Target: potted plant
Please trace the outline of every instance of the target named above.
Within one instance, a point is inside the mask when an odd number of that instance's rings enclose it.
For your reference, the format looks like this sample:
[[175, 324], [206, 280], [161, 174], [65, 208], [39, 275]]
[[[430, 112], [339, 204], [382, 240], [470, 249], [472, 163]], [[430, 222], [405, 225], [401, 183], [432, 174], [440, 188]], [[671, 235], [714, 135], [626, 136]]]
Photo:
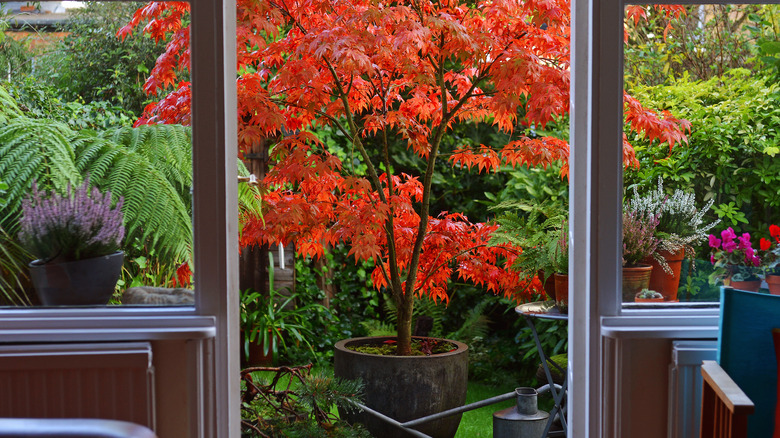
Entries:
[[[522, 273], [528, 278], [538, 277], [549, 297], [555, 300], [560, 310], [565, 312], [568, 304], [568, 214], [564, 202], [549, 201], [538, 204], [516, 202], [506, 203], [495, 207], [508, 210], [495, 220], [501, 227], [493, 233], [491, 244], [497, 245], [508, 243], [523, 250], [518, 254], [512, 268]], [[548, 291], [546, 284], [551, 280], [553, 284], [552, 294]]]
[[710, 277], [710, 283], [714, 284], [722, 280], [725, 285], [737, 289], [757, 292], [762, 284], [757, 269], [761, 264], [761, 259], [751, 244], [749, 232], [738, 236], [730, 226], [720, 233], [721, 239], [714, 235], [709, 235], [709, 245], [711, 249], [711, 259], [714, 269]]
[[664, 302], [664, 296], [660, 293], [656, 291], [648, 289], [643, 289], [635, 295], [635, 302], [639, 303], [658, 302]]
[[120, 274], [123, 261], [123, 253], [120, 249], [125, 230], [123, 224], [122, 197], [112, 209], [112, 198], [109, 190], [102, 194], [97, 188], [90, 189], [88, 177], [74, 192], [69, 184], [65, 196], [54, 193], [46, 194], [38, 189], [37, 184], [33, 184], [32, 193], [23, 201], [19, 240], [37, 259], [29, 264], [31, 277], [36, 291], [43, 305], [106, 305], [112, 297]]
[[324, 307], [317, 303], [312, 303], [302, 306], [296, 306], [297, 295], [293, 293], [285, 294], [274, 289], [274, 266], [273, 255], [269, 251], [269, 293], [265, 295], [253, 290], [248, 290], [240, 292], [240, 299], [239, 326], [242, 334], [243, 358], [242, 363], [246, 366], [269, 365], [277, 361], [280, 352], [287, 349], [286, 338], [305, 344], [314, 355], [313, 348], [308, 338], [314, 335], [306, 322], [311, 311], [318, 307]]
[[760, 254], [764, 278], [770, 293], [776, 295], [780, 295], [780, 227], [772, 223], [769, 228], [771, 239], [760, 238]]
[[562, 221], [558, 230], [554, 244], [553, 255], [553, 263], [555, 270], [554, 276], [555, 278], [555, 297], [556, 305], [562, 313], [567, 313], [569, 300], [568, 293], [568, 273], [569, 257], [568, 234], [568, 222], [566, 220]]
[[630, 209], [646, 216], [654, 215], [659, 221], [655, 231], [655, 236], [658, 240], [657, 249], [644, 262], [653, 266], [650, 279], [650, 288], [661, 293], [667, 301], [676, 301], [682, 261], [686, 257], [691, 261], [695, 259], [695, 247], [707, 240], [707, 233], [721, 221], [719, 219], [704, 225], [704, 217], [715, 201], [711, 200], [701, 208], [697, 208], [694, 193], [677, 189], [670, 195], [664, 191], [663, 178], [659, 177], [656, 188], [643, 195], [639, 194], [635, 185], [633, 189], [633, 197], [629, 200]]
[[655, 230], [659, 221], [655, 215], [635, 211], [625, 207], [622, 218], [623, 252], [622, 263], [623, 269], [622, 294], [624, 303], [633, 301], [636, 293], [649, 287], [650, 276], [653, 269], [651, 265], [643, 264], [644, 260], [655, 252], [658, 245], [658, 240], [655, 236]]

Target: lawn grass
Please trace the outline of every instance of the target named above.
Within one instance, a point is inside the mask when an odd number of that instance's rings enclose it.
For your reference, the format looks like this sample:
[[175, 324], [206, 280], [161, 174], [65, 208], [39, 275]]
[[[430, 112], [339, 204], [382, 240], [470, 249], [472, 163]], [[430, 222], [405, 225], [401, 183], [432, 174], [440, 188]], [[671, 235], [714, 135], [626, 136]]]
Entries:
[[[496, 404], [487, 406], [464, 413], [458, 429], [455, 438], [492, 438], [493, 435], [492, 424], [493, 413], [514, 405], [514, 400], [508, 400]], [[468, 386], [466, 403], [468, 404], [514, 391], [516, 386], [510, 382], [505, 385], [497, 386], [479, 382], [475, 382], [469, 381]]]

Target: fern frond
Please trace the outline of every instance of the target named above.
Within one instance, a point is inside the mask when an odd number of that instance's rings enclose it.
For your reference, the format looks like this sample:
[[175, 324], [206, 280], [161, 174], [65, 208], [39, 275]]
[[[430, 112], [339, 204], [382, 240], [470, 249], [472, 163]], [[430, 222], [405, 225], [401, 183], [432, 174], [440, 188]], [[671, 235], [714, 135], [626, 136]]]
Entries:
[[[260, 190], [255, 186], [247, 184], [238, 184], [238, 194], [239, 216], [246, 215], [262, 218], [262, 199]], [[237, 159], [238, 176], [246, 177], [250, 175], [249, 171], [241, 160]]]
[[30, 305], [30, 299], [25, 295], [20, 293], [24, 288], [22, 283], [22, 279], [26, 278], [26, 262], [33, 258], [8, 234], [0, 227], [0, 299], [4, 304], [19, 305]]
[[458, 330], [447, 335], [448, 338], [464, 342], [468, 342], [476, 337], [484, 337], [488, 335], [490, 319], [484, 314], [486, 306], [493, 301], [487, 297], [481, 301], [473, 308], [469, 312], [465, 320]]
[[8, 92], [3, 86], [0, 86], [0, 124], [6, 123], [11, 119], [16, 118], [22, 116], [22, 113], [15, 100]]
[[82, 177], [74, 162], [74, 155], [70, 143], [70, 137], [75, 134], [65, 125], [58, 123], [32, 119], [25, 117], [18, 117], [0, 124], [0, 179], [9, 183], [7, 194], [7, 204], [0, 214], [3, 219], [2, 226], [11, 234], [17, 232], [17, 224], [7, 219], [15, 216], [20, 209], [22, 200], [29, 192], [33, 181], [38, 180], [43, 187], [64, 193], [68, 184], [77, 185], [81, 183]]
[[[414, 297], [413, 317], [415, 320], [420, 316], [427, 316], [432, 318], [433, 322], [433, 326], [430, 335], [433, 336], [440, 336], [442, 333], [443, 320], [445, 308], [444, 304], [440, 302], [438, 303], [428, 297]], [[387, 314], [387, 321], [395, 325], [397, 322], [397, 308], [393, 300], [386, 300], [384, 304], [384, 309]]]
[[[136, 128], [123, 127], [117, 130], [104, 133], [102, 137], [110, 140], [124, 147], [128, 150], [141, 155], [156, 167], [176, 189], [182, 199], [189, 199], [192, 185], [192, 147], [191, 128], [179, 125], [143, 125]], [[187, 205], [191, 205], [188, 200]]]
[[[149, 243], [149, 248], [171, 265], [190, 259], [193, 235], [190, 211], [188, 204], [162, 171], [143, 154], [103, 138], [87, 136], [73, 142], [79, 168], [82, 173], [90, 175], [91, 183], [103, 190], [110, 190], [115, 197], [123, 196], [124, 200], [123, 210], [126, 224], [126, 241], [131, 242], [135, 239]], [[189, 190], [185, 191], [189, 197]]]

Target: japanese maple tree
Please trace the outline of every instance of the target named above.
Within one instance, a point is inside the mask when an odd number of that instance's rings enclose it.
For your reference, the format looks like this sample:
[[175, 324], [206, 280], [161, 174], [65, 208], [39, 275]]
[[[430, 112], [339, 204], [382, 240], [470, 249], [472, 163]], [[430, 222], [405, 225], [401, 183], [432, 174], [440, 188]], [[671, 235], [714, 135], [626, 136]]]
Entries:
[[[504, 166], [548, 166], [561, 161], [563, 178], [568, 174], [568, 143], [558, 138], [529, 136], [529, 132], [569, 113], [569, 2], [564, 0], [391, 1], [383, 0], [237, 0], [239, 148], [244, 152], [265, 139], [276, 139], [271, 154], [275, 162], [263, 182], [265, 208], [263, 221], [247, 218], [240, 244], [294, 242], [298, 253], [318, 257], [327, 245], [346, 241], [356, 259], [373, 259], [377, 264], [372, 276], [375, 287], [388, 289], [398, 307], [398, 354], [409, 354], [414, 294], [448, 301], [447, 284], [453, 275], [520, 300], [530, 298], [539, 285], [534, 273], [515, 272], [510, 268], [521, 248], [487, 245], [497, 225], [471, 222], [463, 214], [447, 212], [432, 215], [429, 204], [436, 193], [433, 181], [436, 160], [447, 159], [459, 170], [495, 171]], [[168, 93], [148, 108], [138, 123], [189, 123], [189, 83], [176, 83], [177, 70], [189, 68], [188, 30], [185, 24], [186, 3], [166, 2], [144, 5], [118, 34], [125, 36], [147, 19], [144, 30], [155, 38], [171, 40], [145, 85], [148, 94]], [[685, 140], [686, 122], [643, 108], [638, 101], [626, 97], [627, 122], [632, 128], [672, 147]], [[462, 144], [451, 148], [445, 138], [459, 124], [489, 124], [512, 135], [505, 145]], [[315, 133], [324, 126], [346, 137], [353, 152], [367, 169], [364, 175], [356, 174], [331, 153]], [[394, 145], [400, 141], [424, 163], [421, 175], [395, 173]], [[639, 165], [627, 141], [624, 150], [625, 165]]]

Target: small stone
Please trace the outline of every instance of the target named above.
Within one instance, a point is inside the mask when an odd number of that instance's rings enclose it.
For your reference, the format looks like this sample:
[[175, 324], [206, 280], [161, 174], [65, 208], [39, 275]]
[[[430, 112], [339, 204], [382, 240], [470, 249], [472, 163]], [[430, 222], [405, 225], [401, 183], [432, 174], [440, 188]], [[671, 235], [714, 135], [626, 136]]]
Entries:
[[194, 291], [182, 288], [167, 288], [144, 286], [126, 289], [123, 294], [121, 300], [123, 304], [172, 306], [173, 305], [194, 305]]

